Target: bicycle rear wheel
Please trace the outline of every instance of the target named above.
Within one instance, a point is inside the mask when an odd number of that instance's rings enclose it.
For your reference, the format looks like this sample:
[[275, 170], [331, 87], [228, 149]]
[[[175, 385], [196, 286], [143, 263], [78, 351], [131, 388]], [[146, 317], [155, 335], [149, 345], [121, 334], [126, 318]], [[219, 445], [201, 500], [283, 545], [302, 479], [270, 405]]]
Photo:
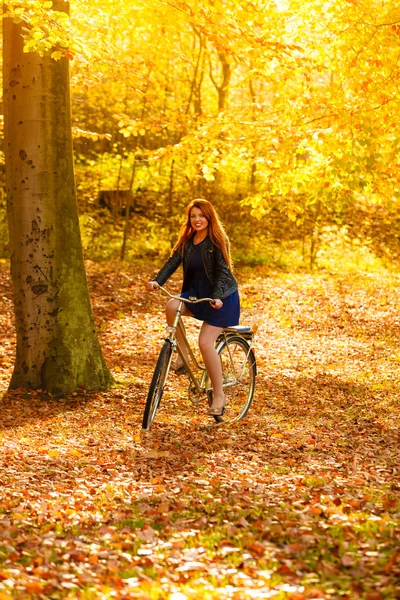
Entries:
[[247, 341], [243, 338], [236, 335], [225, 338], [218, 344], [217, 349], [221, 361], [223, 377], [223, 387], [226, 400], [225, 411], [222, 416], [213, 416], [217, 422], [234, 422], [243, 419], [246, 415], [252, 403], [255, 388], [256, 368], [255, 356], [253, 351]]
[[170, 359], [172, 352], [172, 348], [169, 341], [165, 341], [161, 349], [157, 363], [154, 372], [150, 386], [145, 406], [142, 424], [142, 429], [149, 429], [154, 421], [155, 416], [160, 404], [164, 389], [165, 383], [168, 373], [168, 367], [170, 363]]

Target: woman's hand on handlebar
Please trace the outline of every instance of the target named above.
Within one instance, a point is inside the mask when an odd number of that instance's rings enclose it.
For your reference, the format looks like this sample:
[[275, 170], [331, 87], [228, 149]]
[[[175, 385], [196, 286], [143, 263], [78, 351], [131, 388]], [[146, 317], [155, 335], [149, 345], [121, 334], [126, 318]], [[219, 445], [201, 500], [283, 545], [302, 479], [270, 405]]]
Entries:
[[214, 299], [213, 303], [210, 303], [212, 307], [218, 310], [219, 309], [223, 306], [223, 302], [219, 299]]
[[155, 281], [149, 281], [146, 286], [148, 291], [153, 291], [159, 287], [159, 284]]

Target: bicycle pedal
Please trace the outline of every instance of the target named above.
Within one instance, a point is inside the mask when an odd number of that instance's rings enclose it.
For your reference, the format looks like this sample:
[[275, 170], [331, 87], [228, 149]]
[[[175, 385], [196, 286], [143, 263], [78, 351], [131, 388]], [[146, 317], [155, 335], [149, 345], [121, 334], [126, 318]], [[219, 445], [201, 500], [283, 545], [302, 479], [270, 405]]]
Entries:
[[202, 399], [198, 397], [199, 398], [189, 398], [190, 401], [193, 406], [198, 406], [200, 403], [201, 405]]
[[188, 397], [191, 403], [195, 406], [202, 402], [202, 396], [198, 393], [196, 388], [194, 387], [190, 387]]

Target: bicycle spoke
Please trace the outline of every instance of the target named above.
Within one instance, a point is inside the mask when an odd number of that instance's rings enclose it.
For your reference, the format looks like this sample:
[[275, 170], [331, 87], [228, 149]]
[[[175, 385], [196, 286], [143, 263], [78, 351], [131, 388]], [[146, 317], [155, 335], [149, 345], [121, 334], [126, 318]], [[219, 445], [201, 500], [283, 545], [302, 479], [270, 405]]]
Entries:
[[247, 413], [251, 404], [254, 392], [255, 382], [255, 361], [253, 352], [247, 342], [242, 338], [238, 336], [232, 336], [222, 343], [217, 349], [220, 355], [223, 375], [223, 385], [226, 401], [225, 412], [222, 417], [214, 417], [219, 422], [223, 421], [230, 422], [241, 420]]

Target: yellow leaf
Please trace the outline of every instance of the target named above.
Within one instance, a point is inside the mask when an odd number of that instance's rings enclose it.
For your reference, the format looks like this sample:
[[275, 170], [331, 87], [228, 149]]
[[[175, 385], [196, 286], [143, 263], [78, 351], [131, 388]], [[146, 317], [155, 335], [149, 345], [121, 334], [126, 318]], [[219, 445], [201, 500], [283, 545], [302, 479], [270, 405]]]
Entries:
[[80, 454], [79, 450], [71, 448], [69, 451], [69, 454], [73, 456], [79, 456]]
[[60, 456], [60, 452], [57, 450], [51, 450], [48, 452], [48, 456], [52, 458], [56, 458]]
[[53, 2], [49, 0], [43, 3], [43, 8], [51, 8], [53, 4]]

